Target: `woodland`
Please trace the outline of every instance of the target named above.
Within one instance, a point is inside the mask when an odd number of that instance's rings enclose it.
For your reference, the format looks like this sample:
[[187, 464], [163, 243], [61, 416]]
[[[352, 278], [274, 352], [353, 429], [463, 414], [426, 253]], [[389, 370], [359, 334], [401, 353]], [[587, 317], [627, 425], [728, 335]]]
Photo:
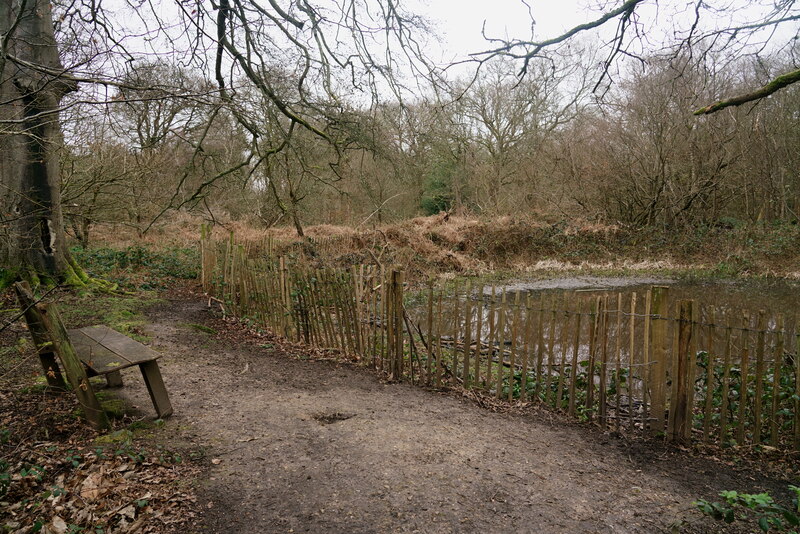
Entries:
[[396, 2], [348, 2], [346, 6], [246, 2], [155, 6], [86, 4], [81, 1], [8, 1], [3, 4], [0, 74], [2, 78], [3, 207], [0, 242], [9, 280], [20, 272], [78, 284], [85, 276], [69, 256], [65, 235], [87, 248], [95, 225], [107, 223], [132, 229], [141, 238], [175, 212], [191, 213], [206, 221], [242, 221], [255, 228], [292, 227], [301, 238], [309, 225], [372, 227], [443, 212], [489, 218], [507, 217], [545, 221], [577, 221], [685, 233], [694, 228], [797, 223], [800, 196], [798, 181], [797, 6], [791, 1], [731, 4], [631, 1], [587, 6], [588, 22], [557, 36], [486, 37], [484, 49], [470, 50], [449, 65], [434, 61], [427, 54], [436, 38], [428, 21]]
[[[0, 0], [0, 530], [17, 534], [93, 532], [686, 532], [794, 532], [800, 522], [800, 332], [796, 307], [800, 252], [800, 8], [796, 0], [580, 0], [561, 26], [541, 25], [545, 1], [521, 0], [530, 32], [498, 32], [485, 22], [473, 49], [453, 51], [420, 0]], [[46, 341], [28, 312], [57, 309], [62, 330], [102, 325], [149, 354], [150, 375], [124, 377], [109, 366], [107, 382], [86, 376], [94, 355], [69, 360], [83, 379], [58, 390], [42, 356], [65, 363], [60, 342]], [[159, 361], [157, 392], [150, 385]]]

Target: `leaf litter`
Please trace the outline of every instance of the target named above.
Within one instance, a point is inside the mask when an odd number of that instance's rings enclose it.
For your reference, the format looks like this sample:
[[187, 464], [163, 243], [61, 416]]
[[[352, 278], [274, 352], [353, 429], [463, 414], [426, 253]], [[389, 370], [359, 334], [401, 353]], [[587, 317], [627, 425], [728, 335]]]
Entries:
[[[150, 442], [138, 442], [130, 431], [99, 435], [73, 414], [77, 406], [72, 394], [18, 392], [2, 389], [0, 396], [0, 529], [15, 534], [41, 533], [54, 534], [89, 532], [93, 534], [187, 532], [197, 516], [196, 498], [191, 482], [201, 472], [200, 455], [166, 450]], [[115, 425], [128, 424], [132, 421], [117, 421]]]

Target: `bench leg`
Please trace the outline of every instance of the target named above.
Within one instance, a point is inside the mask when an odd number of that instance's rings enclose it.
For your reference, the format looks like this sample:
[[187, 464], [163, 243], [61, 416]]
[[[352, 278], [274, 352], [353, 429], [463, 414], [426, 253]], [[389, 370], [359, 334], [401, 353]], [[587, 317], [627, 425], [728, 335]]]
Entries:
[[173, 413], [173, 409], [170, 402], [158, 365], [157, 361], [153, 361], [145, 362], [139, 365], [142, 374], [149, 393], [157, 414], [159, 418], [165, 418]]
[[123, 386], [123, 383], [120, 371], [115, 371], [106, 374], [106, 383], [108, 388], [119, 388]]

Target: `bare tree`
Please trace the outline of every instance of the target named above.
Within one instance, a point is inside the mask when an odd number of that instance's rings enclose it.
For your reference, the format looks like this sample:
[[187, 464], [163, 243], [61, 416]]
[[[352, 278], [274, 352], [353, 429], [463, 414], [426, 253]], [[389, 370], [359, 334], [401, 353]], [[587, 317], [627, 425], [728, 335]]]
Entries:
[[[61, 142], [58, 118], [62, 96], [84, 81], [87, 87], [118, 87], [120, 95], [152, 90], [151, 81], [126, 79], [123, 64], [155, 55], [184, 59], [215, 85], [202, 94], [214, 103], [206, 118], [209, 125], [219, 113], [229, 113], [248, 133], [252, 144], [237, 163], [201, 180], [190, 194], [175, 194], [165, 210], [200, 200], [216, 180], [242, 170], [251, 173], [270, 155], [289, 149], [291, 137], [301, 130], [328, 144], [337, 153], [352, 140], [342, 126], [347, 116], [346, 92], [361, 94], [366, 104], [377, 101], [381, 92], [400, 98], [409, 93], [397, 73], [408, 68], [413, 75], [430, 76], [434, 70], [424, 57], [424, 43], [417, 38], [425, 23], [395, 0], [297, 1], [283, 7], [275, 1], [235, 0], [190, 4], [179, 2], [142, 3], [133, 1], [109, 14], [100, 4], [76, 2], [60, 4], [58, 32], [93, 35], [86, 49], [69, 49], [65, 55], [72, 63], [64, 66], [58, 56], [50, 0], [8, 0], [0, 3], [0, 122], [3, 126], [0, 165], [3, 188], [3, 265], [22, 264], [27, 275], [44, 275], [48, 280], [80, 282], [65, 247], [59, 192], [58, 164], [53, 148]], [[253, 90], [270, 103], [286, 124], [283, 141], [263, 149], [261, 128], [239, 96]], [[142, 145], [158, 139], [174, 110], [163, 107], [159, 123], [142, 124], [153, 139], [141, 139]], [[162, 87], [159, 99], [174, 96], [197, 98], [178, 83]], [[193, 143], [192, 159], [202, 157], [210, 128], [202, 128]], [[90, 91], [81, 98], [88, 101], [102, 101], [102, 91]], [[170, 10], [183, 21], [177, 26], [165, 20], [164, 12]], [[178, 192], [189, 184], [188, 172], [178, 183]]]
[[[746, 55], [758, 56], [791, 46], [798, 37], [800, 9], [795, 0], [716, 1], [704, 0], [661, 2], [654, 0], [616, 0], [611, 2], [598, 2], [601, 13], [595, 19], [572, 28], [560, 35], [548, 38], [533, 35], [529, 38], [508, 39], [487, 37], [492, 47], [472, 55], [474, 60], [483, 63], [497, 56], [509, 57], [519, 62], [519, 74], [524, 76], [537, 61], [549, 59], [560, 47], [588, 32], [597, 32], [606, 43], [606, 57], [602, 76], [598, 78], [595, 88], [603, 87], [613, 74], [613, 68], [619, 58], [639, 59], [659, 52], [674, 57], [679, 54], [701, 59], [709, 53], [725, 52], [729, 57], [740, 58]], [[723, 95], [721, 99], [696, 109], [695, 114], [702, 115], [760, 100], [800, 80], [800, 70], [796, 65], [770, 79], [760, 87], [732, 95]], [[671, 28], [661, 39], [656, 27], [658, 19]]]
[[0, 262], [12, 277], [20, 274], [35, 280], [43, 278], [48, 282], [62, 282], [81, 283], [81, 272], [70, 258], [66, 245], [61, 205], [59, 163], [56, 149], [62, 143], [58, 112], [62, 96], [76, 89], [76, 83], [64, 71], [55, 42], [50, 4], [43, 0], [15, 0], [0, 3], [0, 174], [2, 189], [0, 193], [0, 229], [4, 234], [0, 240]]

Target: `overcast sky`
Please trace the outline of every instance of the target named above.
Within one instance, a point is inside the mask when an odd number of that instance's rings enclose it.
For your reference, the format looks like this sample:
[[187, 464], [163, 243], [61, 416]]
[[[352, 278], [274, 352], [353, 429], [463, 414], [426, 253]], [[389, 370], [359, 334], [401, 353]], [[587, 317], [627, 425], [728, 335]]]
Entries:
[[[618, 6], [620, 2], [606, 2], [595, 0], [527, 0], [531, 12], [522, 0], [409, 0], [407, 6], [420, 12], [436, 22], [435, 28], [445, 41], [445, 51], [442, 60], [486, 49], [491, 46], [481, 37], [481, 28], [485, 20], [487, 34], [492, 37], [531, 38], [531, 15], [536, 22], [535, 35], [538, 40], [556, 36], [575, 26], [599, 18], [605, 11]], [[667, 2], [646, 2], [637, 8], [637, 18], [647, 33], [648, 47], [674, 39], [674, 30], [685, 31], [694, 21], [695, 0], [675, 0]], [[706, 3], [699, 27], [706, 30], [759, 21], [773, 5], [770, 1], [726, 0]], [[776, 42], [787, 43], [797, 30], [796, 25], [787, 24], [779, 28]], [[602, 28], [600, 35], [612, 36], [616, 25], [612, 22]], [[597, 4], [607, 4], [604, 10], [596, 9]]]
[[[487, 36], [494, 37], [529, 38], [531, 33], [531, 15], [524, 3], [519, 0], [418, 0], [420, 12], [428, 16], [433, 20], [446, 43], [446, 54], [463, 56], [468, 53], [485, 49], [490, 46], [480, 34], [485, 21]], [[591, 11], [586, 8], [587, 0], [530, 0], [532, 15], [536, 23], [536, 36], [556, 36], [573, 26], [598, 17], [598, 11]]]

